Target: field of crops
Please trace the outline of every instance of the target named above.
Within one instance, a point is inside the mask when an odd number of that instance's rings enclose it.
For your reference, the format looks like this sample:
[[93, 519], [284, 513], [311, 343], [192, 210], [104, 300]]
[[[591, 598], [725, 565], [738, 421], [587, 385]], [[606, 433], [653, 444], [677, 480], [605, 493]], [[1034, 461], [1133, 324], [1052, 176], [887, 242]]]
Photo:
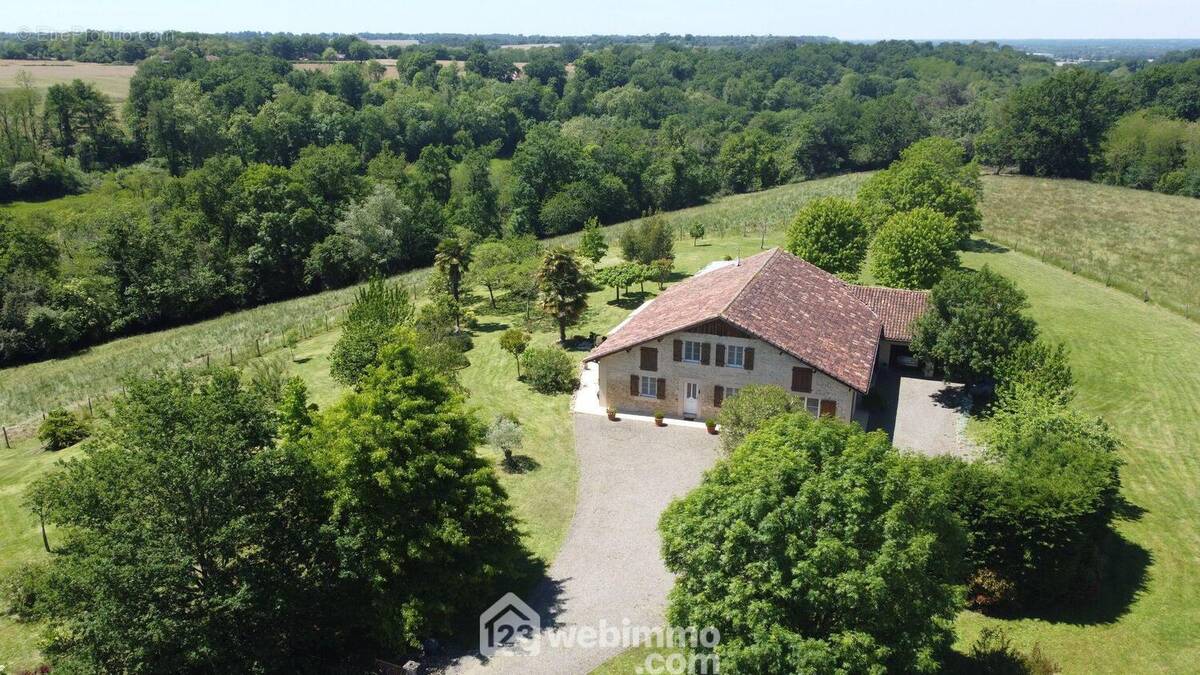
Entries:
[[0, 91], [16, 87], [17, 73], [24, 72], [30, 75], [35, 88], [43, 91], [55, 84], [67, 83], [75, 79], [80, 79], [93, 84], [117, 104], [121, 103], [128, 97], [129, 81], [137, 70], [135, 65], [104, 64], [69, 61], [36, 61], [0, 59]]

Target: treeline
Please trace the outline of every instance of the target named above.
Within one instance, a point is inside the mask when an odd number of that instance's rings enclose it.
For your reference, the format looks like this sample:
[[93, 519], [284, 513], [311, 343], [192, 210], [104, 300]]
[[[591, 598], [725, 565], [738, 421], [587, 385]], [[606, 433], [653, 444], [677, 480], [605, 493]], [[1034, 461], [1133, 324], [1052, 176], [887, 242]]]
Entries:
[[1174, 194], [1200, 196], [1200, 150], [1197, 146], [1197, 121], [1200, 117], [1200, 54], [1193, 52], [1169, 55], [1160, 62], [1133, 70], [1123, 69], [1105, 73], [1079, 68], [1066, 69], [1042, 81], [1019, 88], [997, 106], [992, 122], [975, 140], [976, 158], [999, 169], [1013, 165], [1023, 174], [1100, 180], [1113, 184]]
[[54, 355], [129, 331], [146, 330], [428, 264], [439, 240], [553, 235], [576, 230], [592, 218], [607, 224], [642, 214], [699, 204], [715, 194], [749, 191], [832, 172], [885, 166], [906, 146], [932, 132], [959, 139], [982, 127], [988, 96], [1009, 89], [1048, 64], [996, 46], [933, 45], [895, 42], [874, 45], [788, 44], [741, 50], [619, 46], [586, 52], [572, 45], [538, 50], [520, 78], [504, 51], [468, 46], [463, 70], [438, 63], [438, 47], [404, 48], [391, 79], [377, 63], [340, 63], [326, 72], [294, 69], [286, 59], [244, 51], [212, 59], [189, 47], [141, 62], [120, 120], [108, 99], [85, 83], [55, 86], [42, 103], [31, 85], [0, 96], [0, 120], [9, 198], [51, 196], [86, 185], [90, 172], [145, 160], [120, 175], [145, 185], [145, 207], [102, 210], [94, 215], [96, 265], [66, 275], [61, 246], [40, 222], [4, 225], [0, 363]]

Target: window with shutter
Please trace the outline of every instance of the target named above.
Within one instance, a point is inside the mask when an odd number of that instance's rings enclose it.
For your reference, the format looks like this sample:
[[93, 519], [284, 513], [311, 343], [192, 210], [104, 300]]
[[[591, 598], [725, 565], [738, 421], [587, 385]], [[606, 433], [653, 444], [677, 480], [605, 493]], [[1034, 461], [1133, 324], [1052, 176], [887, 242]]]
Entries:
[[836, 401], [830, 400], [821, 400], [820, 405], [820, 417], [836, 417], [837, 411], [837, 406]]
[[744, 368], [746, 348], [741, 346], [729, 345], [725, 351], [725, 365], [734, 368]]
[[808, 393], [812, 391], [812, 381], [813, 373], [812, 369], [797, 366], [792, 368], [792, 382], [791, 387], [792, 391], [804, 393]]
[[656, 397], [661, 400], [665, 399], [666, 387], [666, 382], [665, 378], [658, 378], [656, 385], [657, 386]]
[[658, 351], [656, 348], [644, 347], [640, 349], [641, 363], [640, 365], [642, 370], [651, 371], [657, 371]]
[[725, 367], [725, 352], [726, 348], [724, 344], [716, 344], [715, 366], [720, 367]]
[[719, 408], [722, 405], [724, 397], [724, 388], [720, 385], [714, 385], [714, 405]]
[[743, 368], [746, 370], [754, 370], [754, 348], [747, 347], [745, 350]]
[[630, 395], [635, 396], [639, 395], [639, 375], [630, 375]]
[[677, 339], [673, 341], [673, 361], [678, 362], [682, 361], [683, 351], [683, 344], [682, 340]]
[[706, 342], [702, 344], [700, 359], [700, 363], [703, 365], [709, 365], [711, 358], [711, 344]]

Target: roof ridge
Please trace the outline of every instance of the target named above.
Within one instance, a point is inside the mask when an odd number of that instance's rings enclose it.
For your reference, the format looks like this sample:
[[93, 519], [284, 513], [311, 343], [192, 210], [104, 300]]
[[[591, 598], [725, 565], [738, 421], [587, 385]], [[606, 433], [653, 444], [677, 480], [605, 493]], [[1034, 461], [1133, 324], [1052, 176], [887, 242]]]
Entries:
[[768, 255], [766, 260], [747, 279], [742, 285], [740, 289], [732, 297], [717, 313], [717, 317], [724, 317], [725, 313], [730, 309], [751, 284], [774, 259], [776, 259], [780, 251], [779, 247], [774, 247], [766, 252]]

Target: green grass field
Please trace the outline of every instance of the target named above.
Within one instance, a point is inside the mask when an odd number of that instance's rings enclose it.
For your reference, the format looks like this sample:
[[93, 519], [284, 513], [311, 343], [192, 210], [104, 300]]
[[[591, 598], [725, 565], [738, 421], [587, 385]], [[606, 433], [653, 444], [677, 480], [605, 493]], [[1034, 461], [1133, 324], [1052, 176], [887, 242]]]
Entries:
[[985, 176], [985, 188], [983, 236], [1063, 268], [1124, 290], [1194, 319], [1200, 319], [1200, 273], [1196, 272], [1200, 254], [1200, 200], [1080, 181], [1010, 176]]
[[137, 70], [135, 65], [102, 64], [71, 61], [36, 61], [0, 59], [0, 91], [16, 87], [16, 76], [22, 72], [30, 74], [34, 88], [43, 92], [54, 84], [68, 83], [77, 78], [95, 85], [98, 90], [110, 97], [120, 112], [121, 105], [128, 96], [130, 80]]

